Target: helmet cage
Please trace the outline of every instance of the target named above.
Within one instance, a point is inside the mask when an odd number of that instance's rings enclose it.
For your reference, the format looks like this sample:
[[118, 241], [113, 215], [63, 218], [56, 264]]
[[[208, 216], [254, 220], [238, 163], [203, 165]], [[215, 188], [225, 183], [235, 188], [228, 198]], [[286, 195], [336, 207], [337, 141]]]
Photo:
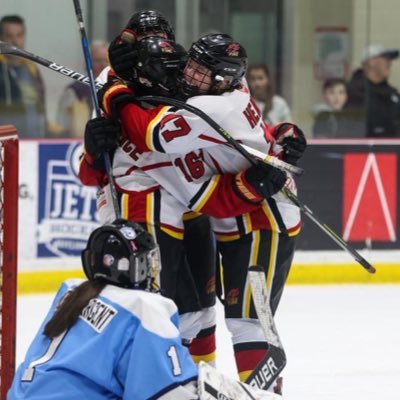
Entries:
[[89, 280], [99, 279], [115, 285], [126, 288], [139, 288], [151, 291], [154, 291], [154, 284], [158, 277], [160, 268], [159, 251], [151, 235], [143, 230], [143, 228], [136, 224], [125, 222], [116, 224], [105, 225], [93, 231], [89, 238], [87, 246], [82, 253], [82, 262], [84, 271]]
[[[223, 34], [211, 34], [200, 38], [197, 42], [193, 43], [188, 53], [189, 58], [210, 70], [213, 83], [208, 92], [210, 94], [219, 94], [233, 89], [240, 85], [240, 80], [245, 74], [247, 67], [247, 56], [243, 47], [232, 39], [229, 35]], [[194, 95], [205, 94], [195, 88], [194, 85], [188, 84], [183, 78], [181, 81], [184, 93]], [[222, 82], [226, 82], [226, 85], [221, 85]]]

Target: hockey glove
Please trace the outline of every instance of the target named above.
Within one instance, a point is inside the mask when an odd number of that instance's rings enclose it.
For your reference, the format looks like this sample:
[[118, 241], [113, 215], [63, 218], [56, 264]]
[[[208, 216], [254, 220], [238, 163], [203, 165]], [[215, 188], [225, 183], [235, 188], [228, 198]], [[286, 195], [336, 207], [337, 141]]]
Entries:
[[98, 160], [103, 152], [111, 152], [118, 148], [121, 129], [120, 125], [114, 121], [103, 117], [98, 117], [88, 121], [86, 125], [84, 139], [84, 144], [86, 151], [94, 160]]
[[137, 61], [138, 55], [137, 51], [135, 48], [134, 44], [123, 41], [119, 36], [110, 44], [108, 51], [109, 62], [112, 69], [119, 77], [127, 81], [131, 80], [136, 77], [137, 73], [135, 67]]
[[259, 163], [240, 173], [235, 176], [235, 187], [238, 194], [243, 198], [253, 203], [257, 203], [275, 194], [282, 189], [286, 181], [286, 173], [265, 163], [259, 162]]
[[133, 90], [132, 90], [120, 80], [112, 78], [97, 92], [98, 101], [100, 106], [106, 115], [115, 119], [118, 119], [118, 106], [135, 100], [135, 96]]
[[302, 130], [297, 126], [293, 124], [289, 123], [283, 123], [275, 126], [272, 133], [277, 143], [281, 145], [283, 149], [283, 160], [293, 165], [296, 165], [298, 160], [301, 158], [307, 146], [307, 142], [304, 134]]

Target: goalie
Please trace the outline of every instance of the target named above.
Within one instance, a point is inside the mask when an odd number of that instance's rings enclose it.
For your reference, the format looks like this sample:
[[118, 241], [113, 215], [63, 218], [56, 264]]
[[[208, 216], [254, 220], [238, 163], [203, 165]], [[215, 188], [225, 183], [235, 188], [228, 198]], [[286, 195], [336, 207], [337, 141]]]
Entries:
[[281, 397], [270, 393], [257, 390], [219, 374], [211, 367], [201, 365], [200, 375], [187, 350], [182, 344], [178, 329], [178, 317], [176, 307], [172, 301], [158, 294], [159, 254], [153, 237], [137, 224], [119, 219], [112, 224], [105, 225], [93, 231], [82, 254], [83, 269], [88, 281], [68, 280], [62, 284], [42, 325], [29, 348], [24, 361], [19, 367], [7, 396], [8, 400], [50, 398], [54, 400], [69, 399], [160, 399], [169, 400], [204, 399], [276, 399]]

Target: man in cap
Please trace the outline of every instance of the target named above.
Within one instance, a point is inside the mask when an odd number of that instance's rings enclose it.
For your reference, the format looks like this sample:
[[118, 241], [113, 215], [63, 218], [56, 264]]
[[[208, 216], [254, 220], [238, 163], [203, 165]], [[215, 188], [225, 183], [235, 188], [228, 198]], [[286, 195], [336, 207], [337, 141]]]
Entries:
[[399, 57], [399, 50], [386, 49], [383, 45], [373, 44], [364, 50], [362, 61], [362, 66], [354, 72], [348, 87], [348, 102], [347, 107], [355, 121], [353, 133], [351, 131], [352, 136], [362, 136], [379, 138], [396, 137], [400, 137], [400, 94], [396, 88], [390, 85], [388, 81], [390, 76], [391, 66], [392, 61]]

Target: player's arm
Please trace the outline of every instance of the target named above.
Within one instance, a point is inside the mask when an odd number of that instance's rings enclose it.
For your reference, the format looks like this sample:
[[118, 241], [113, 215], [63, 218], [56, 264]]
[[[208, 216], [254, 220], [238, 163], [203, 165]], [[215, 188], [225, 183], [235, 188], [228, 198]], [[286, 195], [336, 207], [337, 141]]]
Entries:
[[136, 103], [134, 92], [127, 86], [119, 82], [109, 81], [98, 94], [99, 98], [99, 103], [107, 116], [119, 119], [127, 136], [141, 152], [154, 151], [166, 153], [186, 153], [195, 150], [213, 146], [217, 144], [225, 143], [225, 140], [200, 117], [187, 111], [161, 105], [151, 109], [144, 109]]
[[261, 163], [236, 174], [230, 174], [216, 175], [201, 185], [195, 196], [193, 196], [188, 207], [197, 212], [218, 218], [226, 218], [253, 211], [259, 207], [261, 202], [265, 199], [272, 196], [280, 190], [286, 184], [286, 174], [282, 171], [266, 164]]

